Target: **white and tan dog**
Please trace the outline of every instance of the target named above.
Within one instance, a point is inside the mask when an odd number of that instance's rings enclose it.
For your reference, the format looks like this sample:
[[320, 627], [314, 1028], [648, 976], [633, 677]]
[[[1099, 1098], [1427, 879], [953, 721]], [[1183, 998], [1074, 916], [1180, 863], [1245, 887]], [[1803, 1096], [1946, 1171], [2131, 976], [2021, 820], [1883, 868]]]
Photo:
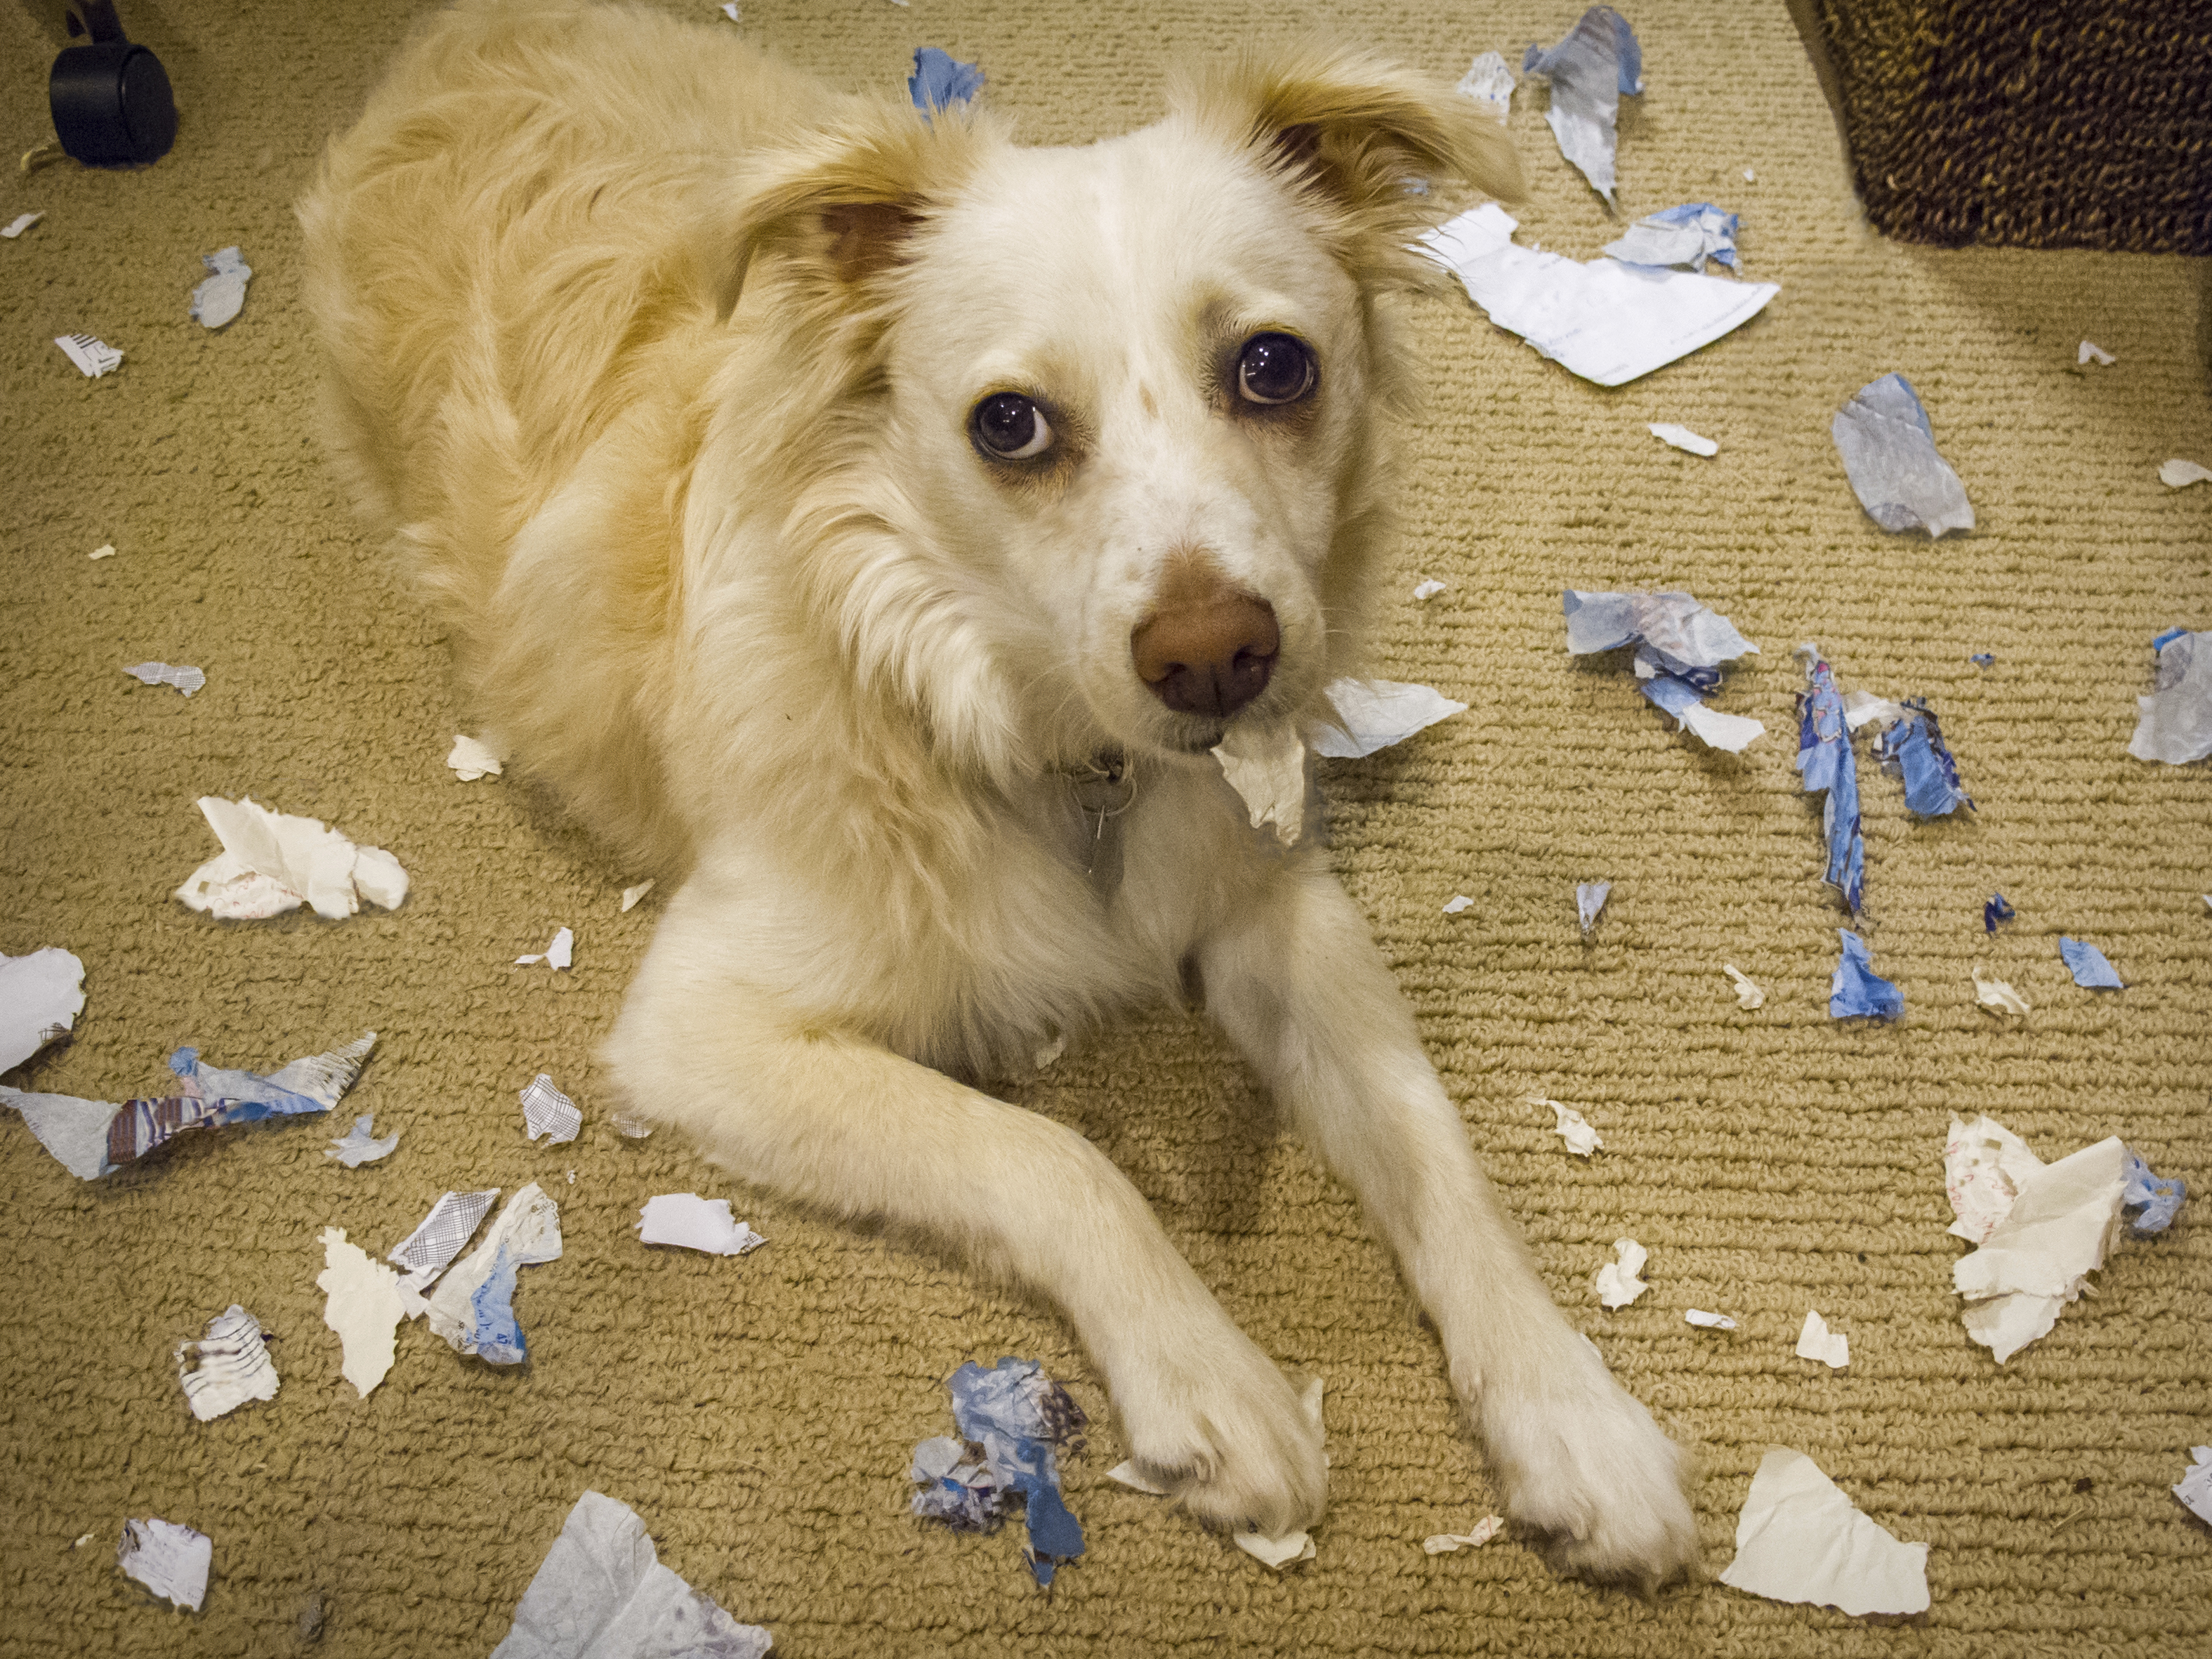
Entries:
[[1392, 293], [1420, 282], [1408, 173], [1449, 173], [1510, 192], [1520, 174], [1503, 131], [1468, 102], [1358, 54], [1303, 49], [1186, 81], [1156, 126], [1081, 149], [1018, 149], [992, 115], [842, 96], [717, 29], [629, 9], [514, 3], [464, 6], [427, 22], [302, 204], [333, 445], [368, 512], [402, 547], [447, 626], [474, 711], [593, 829], [640, 864], [681, 879], [605, 1053], [629, 1109], [687, 1131], [714, 1158], [776, 1194], [902, 1227], [1050, 1298], [1071, 1318], [1107, 1381], [1131, 1453], [1207, 1522], [1277, 1534], [1315, 1522], [1324, 1506], [1323, 1449], [1289, 1381], [1219, 1308], [1127, 1181], [1076, 1132], [957, 1081], [1026, 1073], [1041, 1047], [1191, 982], [1314, 1152], [1353, 1188], [1433, 1320], [1515, 1521], [1573, 1571], [1649, 1585], [1684, 1568], [1696, 1548], [1683, 1457], [1559, 1312], [1492, 1194], [1368, 929], [1309, 838], [1288, 852], [1254, 829], [1209, 749], [1231, 735], [1310, 721], [1324, 684], [1352, 670], [1360, 601], [1389, 513], [1384, 412], [1405, 406], [1409, 369], [1390, 332]]

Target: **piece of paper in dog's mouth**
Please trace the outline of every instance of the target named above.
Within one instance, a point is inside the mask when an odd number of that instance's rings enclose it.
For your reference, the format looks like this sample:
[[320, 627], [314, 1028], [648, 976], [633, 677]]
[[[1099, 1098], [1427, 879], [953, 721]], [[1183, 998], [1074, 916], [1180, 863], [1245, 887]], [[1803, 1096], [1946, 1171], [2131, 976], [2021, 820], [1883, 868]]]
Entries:
[[1297, 845], [1303, 830], [1306, 791], [1306, 746], [1295, 726], [1286, 722], [1273, 726], [1232, 726], [1212, 751], [1231, 786], [1246, 804], [1252, 829], [1271, 827], [1277, 841], [1286, 848]]

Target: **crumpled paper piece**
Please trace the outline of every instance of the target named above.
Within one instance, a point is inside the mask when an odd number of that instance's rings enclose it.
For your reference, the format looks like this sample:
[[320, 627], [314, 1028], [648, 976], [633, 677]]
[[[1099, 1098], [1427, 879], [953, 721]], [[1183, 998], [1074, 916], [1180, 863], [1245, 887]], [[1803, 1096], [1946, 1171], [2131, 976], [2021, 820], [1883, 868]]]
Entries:
[[1634, 380], [1721, 338], [1754, 317], [1779, 291], [1777, 284], [1749, 283], [1668, 269], [1632, 266], [1606, 257], [1579, 264], [1558, 254], [1513, 244], [1517, 222], [1494, 204], [1486, 204], [1419, 237], [1417, 244], [1430, 258], [1454, 272], [1490, 320], [1581, 378], [1607, 387]]
[[1838, 696], [1830, 665], [1820, 657], [1817, 645], [1800, 645], [1796, 654], [1805, 667], [1808, 689], [1799, 694], [1800, 745], [1796, 764], [1805, 794], [1824, 793], [1823, 830], [1829, 856], [1824, 879], [1841, 894], [1848, 911], [1855, 915], [1863, 908], [1864, 847], [1855, 757], [1842, 698]]
[[626, 913], [634, 908], [652, 890], [655, 884], [654, 880], [649, 878], [644, 882], [623, 889], [620, 898], [620, 911]]
[[1577, 889], [1577, 913], [1583, 934], [1586, 937], [1590, 933], [1608, 897], [1611, 884], [1608, 881], [1588, 884], [1578, 884]]
[[243, 262], [239, 246], [232, 246], [202, 257], [204, 264], [211, 274], [192, 289], [189, 314], [210, 330], [222, 328], [234, 319], [241, 309], [253, 270]]
[[1842, 947], [1838, 963], [1832, 976], [1829, 1013], [1832, 1018], [1869, 1018], [1893, 1019], [1901, 1017], [1905, 1003], [1900, 988], [1873, 973], [1868, 947], [1861, 937], [1848, 930], [1838, 929]]
[[1618, 101], [1620, 94], [1639, 94], [1644, 88], [1639, 43], [1626, 20], [1609, 7], [1598, 6], [1586, 11], [1569, 34], [1551, 49], [1531, 45], [1523, 55], [1522, 73], [1547, 76], [1552, 88], [1547, 118], [1564, 157], [1583, 174], [1611, 207], [1615, 191]]
[[1509, 121], [1512, 98], [1517, 82], [1516, 74], [1501, 53], [1493, 51], [1481, 53], [1474, 58], [1469, 69], [1455, 85], [1454, 91], [1474, 100], [1486, 112], [1502, 123]]
[[1887, 532], [1923, 530], [1934, 539], [1954, 530], [1972, 531], [1976, 520], [1960, 479], [1936, 450], [1929, 418], [1909, 381], [1893, 372], [1863, 386], [1832, 419], [1832, 434], [1853, 489], [1868, 514]]
[[493, 1364], [514, 1364], [526, 1358], [526, 1343], [511, 1305], [520, 1267], [557, 1261], [563, 1250], [556, 1203], [534, 1182], [514, 1193], [477, 1247], [441, 1279], [428, 1302], [432, 1330], [463, 1355], [473, 1354]]
[[1978, 1245], [1984, 1242], [2009, 1211], [2023, 1182], [2045, 1167], [2022, 1140], [1996, 1120], [1984, 1115], [1968, 1125], [1953, 1118], [1945, 1149], [1946, 1189], [1955, 1218], [1948, 1232]]
[[768, 1242], [734, 1218], [727, 1199], [708, 1200], [691, 1193], [649, 1196], [640, 1214], [641, 1243], [649, 1245], [669, 1245], [719, 1255], [742, 1255]]
[[55, 343], [75, 366], [88, 378], [100, 378], [118, 368], [124, 358], [125, 353], [88, 334], [80, 333], [64, 337], [55, 337]]
[[1423, 603], [1447, 590], [1447, 584], [1440, 580], [1428, 579], [1418, 583], [1413, 592], [1413, 597], [1415, 601]]
[[42, 210], [20, 214], [3, 227], [0, 227], [0, 238], [13, 240], [19, 238], [44, 217]]
[[1692, 203], [1665, 210], [1636, 222], [1621, 238], [1604, 247], [1603, 253], [1630, 264], [1661, 267], [1684, 265], [1702, 272], [1709, 258], [1734, 270], [1739, 268], [1735, 238], [1740, 226], [1740, 216], [1722, 210], [1711, 203]]
[[318, 819], [275, 812], [243, 797], [237, 802], [206, 796], [198, 803], [224, 851], [194, 871], [175, 894], [189, 908], [224, 919], [264, 919], [308, 904], [325, 919], [342, 920], [356, 913], [362, 901], [392, 910], [404, 902], [410, 879], [393, 854], [375, 847], [360, 847]]
[[[2001, 1195], [1999, 1182], [1986, 1170], [1990, 1161], [1997, 1164], [1996, 1176], [2016, 1185], [2016, 1194], [1976, 1249], [1954, 1264], [1954, 1288], [1966, 1302], [1961, 1318], [1972, 1340], [1990, 1347], [1998, 1364], [2052, 1329], [2063, 1307], [2081, 1296], [2088, 1273], [2099, 1269], [2121, 1225], [2125, 1148], [2116, 1136], [2085, 1148], [2051, 1165], [2025, 1168], [2033, 1154], [1999, 1126], [1984, 1118], [1972, 1131], [1954, 1122], [1946, 1156], [1947, 1191], [1970, 1190], [1977, 1224]], [[1954, 1162], [1954, 1147], [1962, 1147], [1976, 1161], [1966, 1166]], [[1970, 1215], [1953, 1198], [1962, 1224]]]
[[1378, 679], [1363, 680], [1346, 678], [1330, 683], [1323, 690], [1335, 718], [1316, 725], [1310, 746], [1316, 754], [1331, 758], [1362, 758], [1403, 741], [1438, 721], [1466, 711], [1468, 705], [1444, 697], [1430, 686]]
[[2179, 458], [2169, 459], [2161, 465], [2159, 474], [2161, 483], [2172, 489], [2179, 489], [2212, 479], [2212, 469], [2196, 462]]
[[105, 544], [94, 550], [88, 556], [89, 559], [95, 560], [115, 556], [118, 550], [112, 544]]
[[1723, 963], [1723, 971], [1733, 981], [1741, 1009], [1753, 1011], [1761, 1008], [1765, 999], [1764, 990], [1731, 964]]
[[1559, 1134], [1571, 1153], [1587, 1158], [1603, 1146], [1602, 1139], [1579, 1111], [1540, 1096], [1525, 1097], [1529, 1104], [1552, 1109], [1555, 1115], [1553, 1132]]
[[2097, 947], [2086, 942], [2062, 936], [2059, 945], [2060, 954], [2075, 984], [2084, 988], [2099, 989], [2124, 989], [2125, 986], [2109, 961]]
[[167, 1062], [180, 1083], [178, 1094], [116, 1103], [55, 1094], [29, 1093], [0, 1086], [0, 1103], [15, 1109], [49, 1152], [81, 1180], [98, 1179], [136, 1160], [186, 1129], [222, 1127], [269, 1117], [327, 1112], [352, 1085], [377, 1037], [374, 1031], [340, 1048], [295, 1060], [271, 1075], [202, 1066], [193, 1047], [176, 1049]]
[[2212, 631], [2195, 632], [2175, 629], [2153, 640], [2156, 666], [2154, 694], [2138, 697], [2139, 721], [2127, 751], [2139, 760], [2179, 765], [2190, 763], [2212, 755]]
[[1717, 442], [1679, 424], [1656, 422], [1647, 424], [1647, 428], [1652, 435], [1674, 447], [1698, 456], [1709, 458], [1717, 453], [1718, 447]]
[[1843, 1369], [1850, 1364], [1848, 1339], [1843, 1333], [1832, 1331], [1817, 1310], [1808, 1310], [1794, 1351], [1796, 1357], [1826, 1364], [1832, 1369]]
[[492, 1652], [492, 1659], [764, 1659], [773, 1638], [766, 1628], [741, 1624], [659, 1559], [640, 1516], [616, 1499], [588, 1489], [574, 1505], [518, 1605], [510, 1632]]
[[341, 1162], [347, 1169], [357, 1168], [365, 1164], [380, 1161], [396, 1149], [400, 1135], [399, 1130], [380, 1140], [374, 1134], [374, 1114], [357, 1116], [352, 1128], [347, 1135], [333, 1139], [325, 1158]]
[[1212, 750], [1227, 781], [1248, 806], [1251, 829], [1271, 828], [1278, 842], [1285, 848], [1296, 845], [1302, 835], [1309, 788], [1305, 745], [1295, 728], [1287, 724], [1261, 728], [1248, 723], [1233, 724]]
[[962, 63], [939, 48], [927, 46], [914, 52], [914, 70], [908, 82], [910, 98], [915, 108], [927, 117], [936, 109], [969, 103], [982, 91], [986, 78], [978, 63]]
[[1504, 1516], [1492, 1515], [1480, 1518], [1468, 1534], [1439, 1534], [1429, 1536], [1422, 1541], [1425, 1553], [1432, 1556], [1447, 1553], [1455, 1553], [1463, 1548], [1480, 1547], [1496, 1537], [1504, 1526]]
[[1984, 917], [1985, 932], [1993, 934], [1999, 923], [2011, 921], [2016, 915], [2015, 908], [1998, 891], [1984, 905]]
[[170, 685], [188, 698], [206, 684], [206, 675], [198, 667], [170, 665], [165, 662], [150, 661], [125, 667], [122, 672], [149, 686]]
[[457, 733], [444, 763], [461, 781], [477, 781], [489, 775], [502, 775], [505, 755], [477, 738]]
[[209, 1322], [204, 1337], [179, 1343], [173, 1356], [190, 1408], [198, 1421], [210, 1421], [250, 1401], [274, 1399], [281, 1383], [264, 1340], [264, 1327], [239, 1304], [234, 1304]]
[[2198, 1446], [2192, 1449], [2192, 1466], [2185, 1471], [2181, 1480], [2171, 1488], [2177, 1498], [2202, 1520], [2212, 1524], [2212, 1447]]
[[2008, 982], [1984, 975], [1980, 964], [1973, 964], [1972, 971], [1976, 990], [1976, 1001], [1979, 1006], [1998, 1014], [2027, 1015], [2031, 1010], [2030, 1006]]
[[1632, 1303], [1650, 1288], [1638, 1275], [1650, 1257], [1647, 1250], [1632, 1238], [1617, 1239], [1613, 1247], [1619, 1261], [1603, 1265], [1595, 1274], [1593, 1286], [1603, 1306], [1608, 1310], [1618, 1310]]
[[581, 1113], [572, 1100], [555, 1086], [549, 1074], [540, 1073], [518, 1095], [525, 1114], [526, 1138], [534, 1142], [543, 1134], [547, 1137], [548, 1146], [574, 1141], [581, 1127]]
[[515, 958], [515, 965], [535, 965], [543, 962], [556, 970], [567, 970], [572, 967], [574, 933], [570, 928], [563, 927], [557, 928], [544, 952], [525, 955]]
[[1635, 645], [1633, 669], [1644, 696], [1714, 748], [1737, 753], [1765, 731], [1761, 722], [1710, 708], [1701, 699], [1721, 686], [1720, 664], [1759, 651], [1724, 618], [1686, 592], [1595, 592], [1568, 589], [1562, 594], [1570, 655], [1587, 655]]
[[1972, 811], [1975, 803], [1962, 790], [1955, 760], [1943, 741], [1939, 722], [1924, 699], [1906, 699], [1903, 718], [1887, 727], [1875, 740], [1874, 753], [1884, 769], [1902, 779], [1907, 811], [1922, 818], [1948, 815], [1962, 806]]
[[188, 1527], [156, 1518], [125, 1520], [116, 1560], [122, 1571], [177, 1607], [198, 1613], [205, 1595], [212, 1557], [212, 1540]]
[[2086, 367], [2093, 363], [2101, 366], [2112, 366], [2118, 361], [2114, 355], [2085, 339], [2080, 342], [2077, 352], [2077, 367]]
[[58, 947], [46, 947], [16, 957], [0, 957], [0, 1073], [10, 1070], [72, 1030], [75, 1018], [84, 1008], [83, 963], [70, 951]]
[[1871, 722], [1885, 727], [1905, 718], [1907, 712], [1903, 704], [1892, 700], [1882, 698], [1865, 690], [1856, 689], [1843, 694], [1841, 702], [1846, 730], [1855, 733]]
[[2123, 1209], [2138, 1212], [2128, 1218], [2129, 1230], [2136, 1237], [2146, 1237], [2167, 1230], [2186, 1195], [2186, 1184], [2180, 1177], [2159, 1178], [2142, 1157], [2130, 1149], [2124, 1156]]
[[1037, 1363], [1006, 1356], [993, 1368], [966, 1363], [948, 1380], [957, 1437], [938, 1437], [917, 1446], [911, 1475], [923, 1487], [912, 1497], [913, 1513], [963, 1531], [994, 1530], [1007, 1508], [1018, 1502], [1025, 1517], [1030, 1569], [1039, 1585], [1049, 1587], [1060, 1564], [1084, 1553], [1083, 1530], [1062, 1500], [1057, 1455], [1079, 1449], [1087, 1418], [1063, 1387], [1044, 1376]]
[[421, 1297], [402, 1288], [394, 1270], [371, 1259], [359, 1246], [348, 1242], [344, 1229], [326, 1226], [318, 1238], [325, 1249], [325, 1266], [315, 1282], [325, 1295], [325, 1323], [339, 1336], [343, 1346], [342, 1373], [363, 1399], [384, 1380], [396, 1358], [396, 1328], [402, 1317], [416, 1317], [426, 1310]]
[[1927, 1543], [1905, 1543], [1859, 1510], [1806, 1455], [1779, 1446], [1769, 1448], [1755, 1474], [1735, 1530], [1736, 1555], [1720, 1575], [1720, 1583], [1770, 1600], [1828, 1605], [1852, 1615], [1918, 1613], [1931, 1606], [1926, 1577]]
[[1465, 895], [1456, 895], [1442, 907], [1443, 915], [1461, 915], [1473, 907], [1474, 901]]
[[[1289, 1565], [1316, 1559], [1316, 1547], [1310, 1534], [1303, 1528], [1278, 1536], [1269, 1536], [1249, 1528], [1232, 1533], [1232, 1541], [1243, 1551], [1278, 1572]], [[1318, 1376], [1308, 1377], [1300, 1393], [1300, 1406], [1310, 1425], [1318, 1435], [1322, 1430], [1324, 1380]]]
[[1738, 1323], [1733, 1317], [1722, 1314], [1691, 1308], [1685, 1312], [1685, 1322], [1698, 1328], [1729, 1330], [1738, 1330]]
[[498, 1198], [500, 1188], [471, 1191], [447, 1191], [436, 1201], [422, 1222], [388, 1254], [386, 1260], [409, 1270], [398, 1281], [403, 1290], [418, 1294], [432, 1285], [467, 1243]]

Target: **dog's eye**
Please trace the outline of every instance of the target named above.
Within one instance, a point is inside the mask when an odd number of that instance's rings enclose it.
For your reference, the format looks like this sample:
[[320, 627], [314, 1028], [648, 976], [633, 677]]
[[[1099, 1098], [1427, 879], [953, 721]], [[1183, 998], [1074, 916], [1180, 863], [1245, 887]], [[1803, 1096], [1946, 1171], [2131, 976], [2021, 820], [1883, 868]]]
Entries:
[[1045, 415], [1030, 398], [1014, 393], [999, 393], [985, 398], [975, 408], [970, 424], [975, 442], [987, 455], [1000, 459], [1026, 459], [1040, 455], [1051, 446], [1054, 436]]
[[1293, 403], [1311, 390], [1316, 381], [1316, 368], [1310, 349], [1291, 336], [1271, 332], [1256, 335], [1244, 344], [1238, 363], [1238, 391], [1246, 400], [1266, 406]]

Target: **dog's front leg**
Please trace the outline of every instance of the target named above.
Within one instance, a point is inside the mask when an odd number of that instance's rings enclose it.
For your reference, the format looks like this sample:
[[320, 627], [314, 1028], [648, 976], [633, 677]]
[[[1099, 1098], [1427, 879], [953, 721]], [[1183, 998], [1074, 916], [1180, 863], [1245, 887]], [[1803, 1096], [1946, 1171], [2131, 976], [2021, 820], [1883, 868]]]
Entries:
[[1000, 1102], [834, 1025], [798, 1016], [781, 999], [747, 982], [742, 938], [755, 919], [696, 878], [676, 896], [631, 990], [605, 1054], [630, 1110], [688, 1131], [712, 1157], [760, 1186], [848, 1218], [872, 1217], [916, 1232], [1052, 1300], [1066, 1313], [1104, 1376], [1134, 1458], [1172, 1480], [1178, 1497], [1203, 1521], [1277, 1534], [1314, 1523], [1324, 1505], [1326, 1468], [1320, 1440], [1283, 1373], [1237, 1328], [1172, 1245], [1137, 1189], [1083, 1136], [1037, 1114]]
[[1268, 882], [1263, 898], [1200, 950], [1208, 1010], [1253, 1065], [1310, 1149], [1351, 1186], [1437, 1326], [1456, 1391], [1482, 1436], [1511, 1520], [1545, 1538], [1559, 1565], [1595, 1577], [1652, 1586], [1686, 1566], [1697, 1550], [1693, 1517], [1685, 1495], [1686, 1459], [1558, 1310], [1515, 1229], [1481, 1173], [1460, 1119], [1420, 1047], [1413, 1018], [1356, 908], [1316, 857], [1286, 863]]

